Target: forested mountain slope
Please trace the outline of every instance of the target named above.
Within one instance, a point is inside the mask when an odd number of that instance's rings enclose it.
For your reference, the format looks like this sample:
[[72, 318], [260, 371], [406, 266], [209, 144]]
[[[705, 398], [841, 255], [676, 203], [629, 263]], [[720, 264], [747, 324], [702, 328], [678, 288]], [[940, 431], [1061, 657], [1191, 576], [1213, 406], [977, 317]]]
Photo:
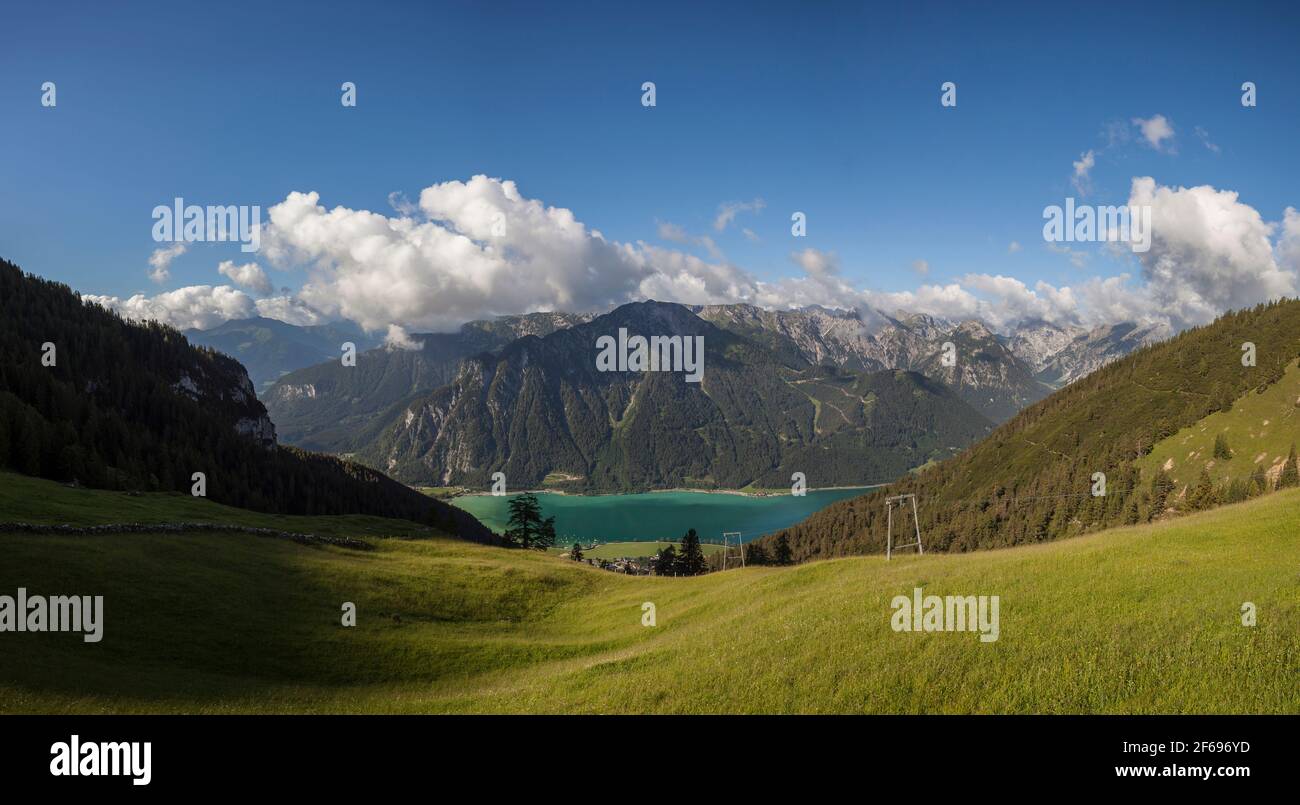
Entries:
[[191, 492], [194, 472], [206, 475], [206, 495], [216, 502], [262, 511], [292, 514], [373, 514], [416, 520], [466, 538], [489, 540], [493, 535], [468, 513], [428, 498], [366, 467], [277, 445], [275, 431], [241, 364], [223, 354], [192, 346], [177, 330], [155, 323], [129, 323], [104, 308], [84, 302], [66, 286], [23, 273], [17, 266], [0, 260], [0, 465], [30, 475], [110, 489]]
[[[1172, 339], [1146, 347], [1100, 369], [1025, 410], [965, 452], [879, 492], [834, 504], [794, 527], [764, 539], [789, 539], [797, 559], [882, 551], [886, 534], [884, 496], [912, 492], [918, 496], [921, 528], [927, 549], [960, 551], [1050, 540], [1107, 525], [1144, 522], [1165, 513], [1173, 484], [1165, 477], [1142, 477], [1136, 465], [1156, 443], [1218, 411], [1228, 410], [1245, 394], [1265, 391], [1282, 377], [1288, 364], [1300, 354], [1300, 301], [1284, 300], [1225, 315], [1208, 326], [1187, 330]], [[1257, 365], [1243, 367], [1243, 344], [1254, 344]], [[1106, 495], [1093, 496], [1094, 472], [1106, 476]]]

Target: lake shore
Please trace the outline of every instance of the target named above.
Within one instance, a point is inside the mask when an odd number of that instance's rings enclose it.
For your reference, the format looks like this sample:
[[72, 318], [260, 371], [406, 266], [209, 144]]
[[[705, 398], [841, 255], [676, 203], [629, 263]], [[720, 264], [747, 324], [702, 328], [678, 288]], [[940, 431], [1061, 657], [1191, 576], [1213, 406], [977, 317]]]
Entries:
[[[787, 490], [776, 490], [713, 489], [684, 487], [636, 491], [603, 492], [593, 493], [570, 492], [558, 489], [538, 489], [520, 490], [504, 493], [506, 497], [522, 494], [542, 494], [581, 498], [585, 498], [668, 493], [690, 493], [731, 495], [756, 498], [775, 497], [793, 494]], [[882, 488], [888, 484], [875, 484], [877, 485], [809, 487], [804, 491], [813, 492], [851, 490], [859, 489], [868, 490]], [[493, 496], [492, 492], [467, 491], [447, 496], [444, 500], [462, 497]]]
[[[585, 495], [538, 490], [537, 497], [544, 517], [556, 517], [557, 534], [562, 544], [575, 540], [601, 542], [672, 540], [694, 528], [705, 541], [720, 540], [723, 533], [740, 533], [743, 542], [796, 524], [820, 509], [839, 500], [854, 498], [873, 491], [864, 487], [843, 487], [836, 489], [808, 490], [805, 495], [779, 494], [753, 494], [751, 490], [713, 490], [683, 489], [596, 495]], [[471, 513], [488, 527], [501, 532], [508, 526], [510, 503], [518, 493], [499, 495], [475, 493], [447, 501]]]

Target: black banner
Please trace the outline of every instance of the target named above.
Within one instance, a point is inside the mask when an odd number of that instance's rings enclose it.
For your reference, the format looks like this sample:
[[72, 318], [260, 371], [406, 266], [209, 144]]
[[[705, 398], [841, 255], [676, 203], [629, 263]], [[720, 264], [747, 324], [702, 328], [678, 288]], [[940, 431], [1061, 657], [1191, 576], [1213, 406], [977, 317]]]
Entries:
[[401, 786], [471, 786], [494, 792], [609, 786], [610, 793], [666, 785], [665, 774], [682, 774], [694, 779], [692, 789], [869, 780], [894, 785], [1007, 791], [1050, 785], [1058, 790], [1202, 787], [1206, 791], [1234, 791], [1253, 784], [1286, 785], [1294, 775], [1299, 718], [1234, 716], [1154, 717], [1100, 716], [630, 717], [112, 716], [14, 716], [0, 719], [0, 771], [7, 791], [15, 783], [50, 791], [192, 791], [205, 793], [274, 790], [336, 794]]

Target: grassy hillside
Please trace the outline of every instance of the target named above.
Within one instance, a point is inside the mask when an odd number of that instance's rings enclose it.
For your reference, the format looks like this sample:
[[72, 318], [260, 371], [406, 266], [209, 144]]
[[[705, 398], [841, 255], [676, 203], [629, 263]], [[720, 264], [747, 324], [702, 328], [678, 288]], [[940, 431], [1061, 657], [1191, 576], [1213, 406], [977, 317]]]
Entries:
[[[883, 552], [887, 527], [885, 495], [915, 492], [927, 548], [942, 551], [967, 551], [1047, 541], [1116, 525], [1151, 521], [1163, 515], [1166, 501], [1139, 472], [1139, 462], [1161, 441], [1276, 384], [1300, 353], [1300, 300], [1287, 299], [1229, 313], [1207, 326], [1189, 329], [1166, 341], [1133, 352], [1027, 408], [963, 453], [891, 484], [886, 490], [833, 504], [787, 530], [764, 538], [769, 543], [786, 535], [798, 560]], [[1242, 366], [1243, 343], [1257, 345], [1257, 366]], [[1092, 496], [1093, 473], [1106, 475], [1106, 496]]]
[[[1196, 482], [1202, 469], [1206, 469], [1215, 483], [1246, 479], [1258, 468], [1262, 468], [1271, 484], [1275, 484], [1292, 445], [1300, 442], [1300, 367], [1293, 361], [1280, 381], [1263, 389], [1245, 395], [1226, 410], [1215, 413], [1157, 443], [1149, 454], [1138, 463], [1144, 477], [1149, 479], [1163, 468], [1174, 481], [1178, 490]], [[1232, 454], [1232, 458], [1215, 457], [1215, 443], [1218, 436], [1223, 437]]]
[[[551, 557], [448, 540], [376, 539], [377, 551], [359, 552], [239, 535], [65, 537], [0, 534], [0, 595], [24, 585], [31, 593], [105, 595], [106, 627], [102, 643], [85, 645], [76, 635], [0, 633], [0, 712], [239, 711], [382, 712], [1300, 712], [1300, 600], [1296, 568], [1300, 563], [1300, 489], [1193, 516], [1042, 545], [971, 554], [900, 558], [860, 557], [679, 579], [627, 577]], [[983, 644], [971, 633], [898, 634], [889, 629], [890, 600], [916, 586], [932, 594], [1000, 595], [1001, 639]], [[136, 501], [0, 475], [4, 520], [14, 506], [77, 511], [87, 520], [131, 516]], [[357, 603], [359, 624], [349, 630], [338, 625], [342, 601]], [[176, 516], [197, 517], [212, 504], [177, 499]], [[1247, 600], [1258, 605], [1258, 626], [1243, 627], [1238, 609]], [[359, 534], [383, 534], [388, 524], [351, 520]], [[657, 627], [641, 626], [643, 601], [657, 604]]]
[[330, 536], [383, 536], [407, 538], [447, 537], [445, 532], [407, 520], [364, 515], [300, 516], [267, 514], [228, 506], [182, 493], [147, 493], [127, 494], [109, 491], [67, 487], [48, 481], [0, 471], [0, 523], [64, 524], [82, 526], [122, 523], [216, 523]]

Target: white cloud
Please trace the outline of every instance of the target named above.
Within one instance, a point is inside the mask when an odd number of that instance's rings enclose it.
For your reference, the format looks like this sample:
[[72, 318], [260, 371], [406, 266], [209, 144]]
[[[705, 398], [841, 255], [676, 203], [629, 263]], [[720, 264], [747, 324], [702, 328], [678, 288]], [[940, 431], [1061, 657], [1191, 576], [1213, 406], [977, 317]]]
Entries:
[[923, 278], [929, 274], [930, 268], [928, 261], [921, 259], [916, 259], [911, 265], [912, 271]]
[[1239, 201], [1237, 193], [1204, 185], [1190, 188], [1158, 186], [1152, 177], [1134, 178], [1128, 204], [1151, 207], [1152, 246], [1148, 252], [1135, 254], [1142, 266], [1142, 274], [1156, 308], [1179, 327], [1207, 323], [1225, 310], [1244, 307], [1296, 292], [1296, 267], [1279, 265], [1271, 240], [1275, 226], [1265, 221], [1256, 209]]
[[388, 327], [387, 334], [383, 343], [388, 347], [394, 349], [399, 349], [411, 351], [420, 350], [423, 345], [421, 342], [416, 341], [409, 336], [405, 329], [398, 325], [394, 324]]
[[257, 315], [299, 326], [309, 326], [323, 323], [328, 320], [324, 315], [296, 297], [284, 295], [255, 300]]
[[[801, 273], [766, 282], [727, 261], [651, 244], [612, 242], [570, 212], [523, 196], [513, 182], [480, 177], [430, 186], [420, 194], [419, 213], [408, 216], [322, 206], [316, 193], [293, 193], [269, 209], [263, 255], [275, 264], [307, 272], [301, 292], [256, 300], [232, 286], [195, 286], [151, 297], [98, 298], [132, 317], [160, 319], [180, 327], [209, 327], [227, 319], [260, 315], [302, 325], [346, 317], [371, 331], [387, 332], [390, 344], [409, 347], [409, 332], [452, 329], [467, 320], [540, 310], [604, 311], [624, 302], [649, 299], [696, 304], [746, 302], [775, 309], [817, 304], [829, 307], [915, 311], [949, 319], [978, 318], [1003, 331], [1024, 319], [1040, 318], [1060, 325], [1166, 321], [1178, 327], [1202, 323], [1224, 311], [1294, 292], [1300, 264], [1300, 213], [1288, 208], [1281, 225], [1269, 224], [1234, 193], [1208, 187], [1164, 188], [1148, 177], [1134, 179], [1129, 203], [1152, 206], [1152, 250], [1123, 256], [1141, 267], [1136, 276], [1093, 278], [1061, 287], [979, 272], [909, 290], [882, 291], [855, 286], [844, 277], [836, 254], [811, 247], [789, 254]], [[223, 263], [222, 273], [265, 294], [271, 289], [246, 267]], [[669, 242], [705, 246], [703, 240], [670, 223], [660, 223], [657, 234]], [[1088, 252], [1065, 252], [1080, 266]], [[913, 270], [929, 270], [923, 260]]]
[[227, 277], [236, 285], [261, 295], [266, 295], [272, 292], [273, 288], [264, 271], [256, 263], [252, 262], [242, 265], [237, 265], [232, 261], [222, 261], [218, 267], [218, 272]]
[[170, 278], [169, 265], [178, 257], [187, 251], [187, 243], [182, 241], [174, 243], [168, 246], [155, 249], [148, 260], [150, 267], [149, 278], [153, 281], [160, 284], [167, 282]]
[[[1132, 123], [1139, 128], [1143, 137], [1150, 146], [1158, 151], [1173, 151], [1173, 141], [1175, 134], [1172, 124], [1164, 115], [1157, 114], [1148, 119], [1138, 118], [1133, 118]], [[1168, 147], [1164, 144], [1169, 141]]]
[[726, 229], [729, 224], [733, 222], [738, 214], [742, 212], [759, 212], [765, 208], [765, 202], [760, 198], [756, 198], [751, 202], [729, 202], [719, 205], [719, 210], [714, 222], [714, 229], [720, 232]]
[[1089, 150], [1080, 155], [1080, 160], [1072, 162], [1074, 171], [1071, 182], [1076, 191], [1083, 195], [1088, 194], [1091, 190], [1090, 172], [1095, 165], [1096, 161], [1095, 151]]
[[1022, 248], [1021, 244], [1017, 241], [1012, 240], [1008, 246], [1008, 253], [1012, 254], [1020, 252]]
[[149, 297], [142, 294], [136, 294], [124, 300], [114, 296], [83, 295], [84, 299], [115, 310], [126, 318], [138, 320], [155, 320], [180, 329], [207, 329], [228, 320], [247, 318], [256, 315], [257, 309], [252, 299], [241, 291], [228, 286], [197, 285], [178, 289]]
[[[426, 187], [420, 194], [421, 217], [390, 217], [370, 211], [320, 205], [317, 193], [294, 193], [269, 209], [263, 250], [275, 265], [304, 267], [309, 272], [299, 298], [323, 314], [351, 319], [371, 331], [396, 323], [417, 330], [447, 330], [471, 319], [539, 310], [602, 310], [633, 299], [657, 296], [695, 302], [730, 301], [755, 295], [754, 279], [713, 252], [715, 262], [643, 243], [625, 244], [609, 241], [577, 219], [573, 212], [524, 197], [513, 182], [478, 175], [467, 182], [451, 181]], [[659, 234], [674, 238], [690, 236], [669, 224]]]
[[1278, 243], [1278, 255], [1281, 265], [1294, 275], [1300, 273], [1300, 212], [1293, 208], [1287, 207], [1284, 213], [1284, 218], [1281, 226], [1282, 233]]

